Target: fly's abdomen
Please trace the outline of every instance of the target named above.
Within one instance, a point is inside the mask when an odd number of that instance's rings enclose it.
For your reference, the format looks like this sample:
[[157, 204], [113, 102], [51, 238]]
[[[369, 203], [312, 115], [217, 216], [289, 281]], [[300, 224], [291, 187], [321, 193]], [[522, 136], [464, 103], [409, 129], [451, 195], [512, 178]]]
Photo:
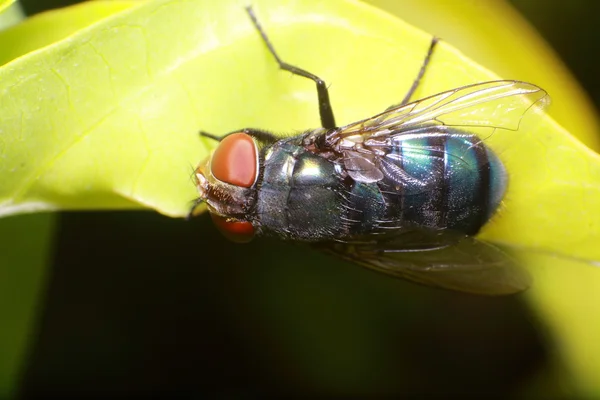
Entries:
[[[415, 225], [433, 228], [448, 228], [474, 235], [489, 219], [497, 208], [504, 194], [506, 187], [506, 174], [500, 159], [476, 136], [458, 132], [452, 135], [429, 135], [425, 137], [402, 140], [394, 150], [399, 160], [395, 166], [403, 170], [406, 178], [405, 183], [397, 192], [399, 197], [395, 199], [404, 225]], [[388, 178], [382, 186], [390, 185]], [[387, 193], [386, 198], [395, 197]]]

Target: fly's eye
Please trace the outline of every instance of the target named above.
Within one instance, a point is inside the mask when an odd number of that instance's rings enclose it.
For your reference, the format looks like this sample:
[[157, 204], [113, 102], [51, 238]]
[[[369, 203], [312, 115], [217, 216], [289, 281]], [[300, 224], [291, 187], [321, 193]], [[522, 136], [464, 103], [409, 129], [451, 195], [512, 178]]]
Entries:
[[247, 243], [251, 241], [254, 235], [254, 229], [251, 223], [246, 221], [228, 221], [227, 218], [210, 213], [211, 217], [218, 230], [228, 239], [237, 243]]
[[213, 154], [211, 162], [211, 171], [214, 177], [219, 180], [226, 183], [242, 187], [250, 187], [255, 183], [257, 175], [257, 149], [254, 140], [246, 133], [239, 132], [228, 136], [221, 141]]

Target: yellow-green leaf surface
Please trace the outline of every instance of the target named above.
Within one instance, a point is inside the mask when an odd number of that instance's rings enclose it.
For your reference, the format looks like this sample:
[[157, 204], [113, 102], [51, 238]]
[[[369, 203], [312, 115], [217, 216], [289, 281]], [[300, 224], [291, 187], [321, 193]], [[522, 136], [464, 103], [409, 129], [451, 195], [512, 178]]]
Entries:
[[[319, 126], [313, 83], [279, 71], [244, 13], [242, 1], [160, 1], [146, 3], [108, 18], [53, 45], [13, 61], [0, 68], [1, 173], [0, 212], [4, 214], [44, 209], [130, 208], [145, 205], [171, 216], [184, 216], [195, 193], [190, 177], [193, 169], [215, 143], [198, 139], [196, 132], [201, 129], [221, 134], [244, 126], [291, 132]], [[343, 124], [367, 117], [402, 99], [419, 69], [431, 36], [359, 2], [307, 0], [287, 3], [265, 0], [253, 2], [257, 13], [283, 58], [323, 77], [329, 84], [338, 123]], [[509, 190], [500, 212], [482, 234], [491, 241], [579, 258], [599, 260], [600, 218], [600, 159], [550, 118], [531, 113], [523, 120], [522, 135], [495, 135], [489, 142], [506, 164], [510, 179]], [[567, 265], [560, 261], [530, 263], [535, 283], [530, 295], [553, 326], [563, 354], [570, 361], [578, 383], [585, 391], [600, 390], [592, 375], [600, 364], [600, 341], [576, 342], [583, 330], [591, 337], [600, 337], [600, 319], [592, 308], [597, 303], [600, 270], [584, 264]], [[437, 50], [417, 98], [466, 84], [499, 78], [443, 42]], [[580, 363], [583, 349], [588, 357]], [[537, 83], [534, 75], [526, 78]]]
[[[12, 62], [0, 69], [2, 91], [3, 175], [7, 177], [0, 188], [3, 213], [34, 209], [135, 207], [140, 202], [169, 215], [183, 216], [195, 194], [189, 177], [193, 167], [207, 155], [208, 147], [195, 135], [199, 128], [219, 133], [249, 125], [281, 131], [300, 130], [319, 125], [312, 83], [278, 72], [237, 0], [217, 4], [194, 1], [186, 2], [150, 2], [107, 19], [60, 42]], [[308, 1], [283, 7], [268, 2], [255, 4], [284, 57], [322, 75], [331, 84], [332, 100], [341, 124], [374, 114], [403, 97], [419, 67], [431, 37], [360, 3], [337, 1], [324, 3]], [[598, 157], [576, 141], [551, 119], [534, 117], [527, 135], [493, 137], [511, 174], [510, 188], [501, 217], [492, 224], [486, 237], [520, 245], [563, 252], [578, 257], [595, 259], [594, 238], [572, 224], [582, 216], [555, 203], [579, 201], [589, 226], [598, 226], [592, 211], [597, 201]], [[417, 96], [423, 96], [469, 83], [497, 78], [442, 42]], [[563, 232], [575, 229], [583, 238], [570, 235], [570, 244], [558, 235], [551, 237], [546, 232]], [[371, 53], [375, 57], [355, 57]]]
[[15, 0], [0, 0], [0, 14], [4, 13], [10, 7], [15, 3]]

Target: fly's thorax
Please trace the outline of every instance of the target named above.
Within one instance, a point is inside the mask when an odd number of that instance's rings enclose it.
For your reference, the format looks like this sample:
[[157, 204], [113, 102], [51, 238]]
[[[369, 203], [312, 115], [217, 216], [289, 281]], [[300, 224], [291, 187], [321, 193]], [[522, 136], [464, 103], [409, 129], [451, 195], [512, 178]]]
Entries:
[[324, 128], [316, 128], [318, 129], [311, 130], [305, 133], [302, 137], [301, 145], [305, 148], [310, 148], [311, 146], [318, 147], [318, 143], [322, 141], [325, 136], [324, 134], [328, 131]]
[[303, 134], [299, 143], [304, 149], [316, 154], [318, 154], [322, 157], [328, 158], [329, 156], [334, 157], [332, 150], [336, 150], [332, 145], [331, 138], [338, 132], [340, 128], [329, 129], [321, 128], [316, 128], [318, 129], [311, 130]]
[[345, 227], [340, 219], [343, 215], [342, 194], [345, 188], [342, 176], [334, 163], [304, 147], [304, 143], [310, 132], [304, 135], [280, 141], [262, 150], [264, 161], [257, 191], [256, 214], [260, 234], [292, 240], [313, 241], [328, 239], [339, 236]]

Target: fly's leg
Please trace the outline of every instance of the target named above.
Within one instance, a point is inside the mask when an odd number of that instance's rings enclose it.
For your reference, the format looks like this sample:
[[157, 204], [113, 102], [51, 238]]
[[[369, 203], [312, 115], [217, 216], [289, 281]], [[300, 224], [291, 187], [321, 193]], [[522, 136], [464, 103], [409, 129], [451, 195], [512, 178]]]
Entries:
[[411, 87], [405, 97], [400, 104], [402, 105], [407, 104], [418, 87], [420, 82], [424, 75], [429, 64], [435, 47], [439, 41], [439, 38], [433, 37], [429, 48], [424, 60], [422, 64], [419, 72]]
[[200, 136], [212, 139], [219, 142], [228, 136], [237, 133], [245, 133], [253, 137], [263, 144], [271, 144], [276, 142], [279, 138], [273, 134], [267, 131], [256, 129], [248, 128], [239, 130], [233, 131], [221, 136], [218, 136], [207, 132], [201, 131], [199, 133]]
[[321, 78], [302, 69], [283, 62], [279, 57], [258, 20], [250, 5], [246, 9], [246, 10], [270, 52], [273, 56], [281, 69], [312, 80], [316, 83], [318, 97], [320, 118], [322, 127], [326, 129], [332, 129], [336, 128], [335, 121], [326, 84]]
[[387, 111], [388, 110], [407, 104], [410, 100], [419, 85], [421, 80], [423, 77], [430, 62], [435, 47], [439, 41], [439, 38], [433, 37], [431, 41], [430, 46], [421, 66], [420, 70], [411, 87], [404, 98], [401, 103], [388, 107]]

